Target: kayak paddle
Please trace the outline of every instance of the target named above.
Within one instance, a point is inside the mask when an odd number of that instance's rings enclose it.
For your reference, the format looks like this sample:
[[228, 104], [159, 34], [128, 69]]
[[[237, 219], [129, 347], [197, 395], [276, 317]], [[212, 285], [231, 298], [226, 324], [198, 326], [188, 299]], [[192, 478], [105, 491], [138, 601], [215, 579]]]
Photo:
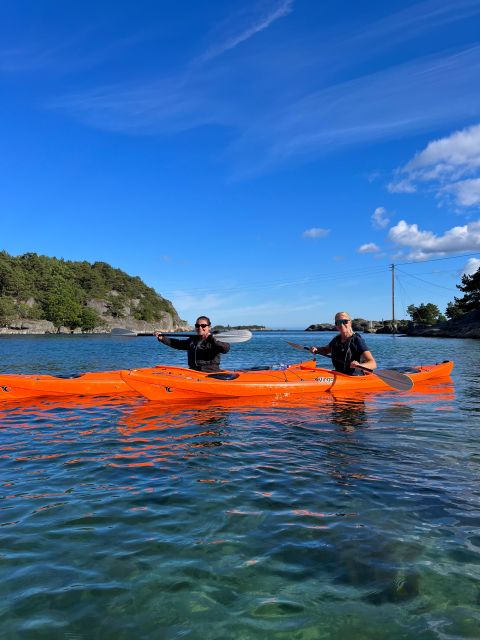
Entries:
[[[388, 385], [393, 388], [400, 391], [409, 391], [413, 386], [413, 381], [406, 375], [393, 370], [372, 370], [367, 367], [359, 365], [355, 367], [377, 376]], [[297, 349], [310, 351], [310, 348], [299, 344], [287, 341], [290, 346]], [[318, 354], [331, 359], [331, 356], [324, 354]], [[317, 355], [316, 353], [311, 355]]]
[[[252, 338], [252, 332], [246, 329], [241, 329], [239, 330], [232, 330], [221, 332], [212, 332], [213, 337], [219, 340], [230, 344], [246, 342]], [[197, 334], [194, 334], [186, 332], [180, 333], [176, 333], [160, 332], [164, 335], [170, 337], [190, 337]]]
[[[252, 338], [252, 332], [245, 329], [239, 330], [231, 330], [223, 332], [212, 332], [212, 335], [221, 341], [232, 344], [246, 342]], [[122, 337], [152, 336], [156, 334], [152, 333], [137, 332], [132, 330], [120, 328], [111, 329], [111, 336]], [[174, 337], [187, 338], [198, 334], [191, 332], [185, 332], [171, 333], [161, 331], [162, 334], [169, 337]]]

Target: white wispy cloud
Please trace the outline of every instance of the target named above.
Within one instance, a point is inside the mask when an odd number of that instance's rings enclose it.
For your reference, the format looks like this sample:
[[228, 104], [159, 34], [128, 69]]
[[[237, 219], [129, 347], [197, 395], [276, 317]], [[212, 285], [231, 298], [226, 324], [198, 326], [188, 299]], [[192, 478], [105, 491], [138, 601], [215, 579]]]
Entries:
[[480, 45], [466, 50], [412, 61], [319, 90], [306, 93], [302, 98], [285, 105], [274, 114], [268, 113], [268, 121], [259, 116], [253, 125], [247, 128], [232, 147], [232, 152], [242, 163], [245, 174], [252, 173], [257, 169], [265, 171], [294, 159], [320, 156], [343, 147], [402, 137], [408, 134], [427, 131], [436, 127], [468, 118], [476, 111], [480, 94]]
[[[425, 0], [413, 4], [373, 22], [366, 28], [351, 38], [351, 44], [357, 48], [366, 42], [375, 42], [376, 48], [389, 47], [395, 44], [423, 37], [425, 33], [461, 21], [470, 19], [480, 12], [480, 0], [459, 0], [454, 3], [449, 3], [442, 0]], [[372, 48], [368, 47], [367, 53]], [[359, 55], [363, 52], [360, 48]]]
[[235, 298], [229, 296], [213, 294], [210, 293], [197, 295], [193, 293], [182, 290], [176, 290], [170, 297], [179, 313], [190, 317], [193, 314], [205, 313], [201, 310], [207, 309], [213, 315], [217, 310], [222, 309], [235, 301]]
[[[194, 61], [194, 65], [206, 62], [215, 58], [245, 42], [257, 34], [266, 29], [277, 20], [287, 15], [292, 11], [294, 0], [276, 0], [273, 2], [264, 2], [257, 5], [243, 7], [243, 12], [232, 15], [229, 19], [220, 25], [216, 30], [223, 32], [220, 36], [219, 41], [212, 44]], [[242, 25], [239, 29], [239, 24]]]
[[377, 207], [371, 217], [372, 225], [375, 229], [383, 229], [387, 227], [390, 223], [390, 219], [389, 215], [387, 211], [384, 207]]
[[312, 239], [323, 238], [329, 235], [330, 231], [330, 229], [320, 228], [314, 228], [316, 227], [305, 230], [302, 234], [302, 237]]
[[[140, 82], [129, 82], [99, 86], [93, 89], [69, 94], [51, 101], [48, 107], [67, 112], [89, 125], [103, 129], [137, 135], [174, 134], [207, 125], [226, 126], [240, 129], [247, 118], [243, 114], [243, 107], [236, 102], [244, 99], [243, 91], [235, 92], [230, 85], [232, 73], [230, 69], [212, 67], [204, 68], [203, 63], [213, 60], [249, 39], [292, 11], [294, 0], [270, 0], [245, 6], [243, 12], [234, 14], [218, 26], [217, 37], [220, 41], [209, 46], [206, 51], [189, 63], [183, 71], [157, 80]], [[224, 35], [233, 28], [233, 34]]]
[[[244, 305], [240, 305], [236, 308], [230, 308], [233, 317], [249, 317], [251, 320], [268, 314], [269, 318], [276, 321], [286, 312], [284, 300], [270, 299], [257, 304]], [[288, 307], [288, 312], [302, 311], [314, 309], [325, 304], [325, 299], [318, 296], [309, 296], [304, 299], [299, 299], [295, 301], [290, 301]]]
[[236, 126], [235, 114], [226, 100], [220, 96], [215, 96], [205, 87], [210, 85], [209, 79], [202, 75], [194, 78], [186, 76], [167, 78], [149, 85], [134, 86], [130, 85], [110, 85], [95, 90], [68, 95], [51, 102], [49, 107], [67, 112], [89, 125], [110, 131], [114, 131], [134, 135], [171, 135], [205, 125]]
[[[4, 46], [0, 50], [0, 73], [9, 74], [24, 74], [42, 72], [68, 74], [74, 73], [97, 66], [108, 60], [115, 59], [116, 55], [137, 45], [141, 45], [145, 40], [152, 39], [156, 33], [144, 31], [115, 37], [102, 38], [102, 34], [105, 24], [91, 24], [86, 28], [82, 28], [67, 35], [60, 32], [51, 37], [44, 36], [36, 40], [30, 33], [27, 39], [15, 41], [14, 45], [9, 46], [3, 41]], [[40, 32], [44, 31], [39, 27]]]
[[430, 142], [425, 148], [414, 156], [406, 165], [398, 169], [394, 180], [389, 186], [389, 191], [402, 192], [413, 192], [423, 187], [434, 191], [441, 201], [452, 197], [456, 205], [460, 207], [472, 207], [480, 204], [480, 123], [455, 132], [448, 136]]
[[[327, 154], [343, 147], [392, 139], [469, 119], [477, 110], [480, 93], [480, 44], [460, 51], [436, 54], [422, 59], [416, 59], [366, 75], [357, 75], [357, 58], [367, 55], [363, 51], [376, 51], [376, 34], [394, 32], [397, 40], [407, 36], [405, 31], [397, 27], [396, 13], [372, 26], [368, 35], [370, 47], [351, 47], [352, 33], [339, 33], [336, 40], [330, 34], [330, 43], [323, 43], [317, 31], [308, 45], [301, 43], [301, 57], [296, 49], [270, 44], [256, 49], [254, 60], [247, 55], [237, 55], [233, 64], [225, 64], [223, 54], [246, 42], [292, 11], [294, 0], [270, 0], [266, 3], [248, 4], [238, 21], [238, 12], [220, 24], [201, 54], [185, 65], [183, 71], [139, 84], [106, 85], [58, 98], [50, 104], [91, 126], [125, 133], [142, 135], [173, 134], [206, 125], [229, 127], [231, 143], [223, 156], [237, 179], [271, 170], [280, 165]], [[401, 14], [401, 23], [416, 30], [417, 35], [459, 19], [464, 19], [480, 10], [480, 2], [461, 0], [453, 8], [438, 0], [430, 0], [416, 4]], [[351, 78], [341, 83], [333, 83], [330, 67], [324, 60], [345, 59], [343, 77]], [[405, 178], [403, 190], [414, 190], [412, 183]], [[382, 49], [393, 45], [384, 36], [381, 40]], [[402, 189], [401, 181], [396, 181], [396, 190]]]
[[254, 302], [251, 295], [245, 296], [240, 294], [235, 296], [210, 294], [206, 295], [196, 295], [180, 290], [170, 297], [181, 317], [191, 322], [201, 313], [207, 313], [214, 324], [255, 324], [259, 322], [267, 323], [277, 327], [279, 322], [285, 327], [291, 326], [296, 323], [303, 312], [313, 312], [323, 308], [326, 304], [325, 296], [321, 296], [309, 294], [295, 298], [290, 297], [287, 309], [283, 295], [276, 297], [263, 298], [258, 302]]
[[376, 253], [380, 251], [380, 248], [375, 243], [371, 242], [371, 243], [362, 244], [357, 250], [358, 253], [363, 254], [372, 253]]
[[388, 236], [391, 241], [400, 248], [409, 250], [407, 257], [413, 260], [418, 260], [458, 253], [480, 250], [480, 219], [462, 226], [456, 226], [439, 235], [427, 230], [420, 230], [417, 224], [409, 224], [403, 220], [390, 229]]

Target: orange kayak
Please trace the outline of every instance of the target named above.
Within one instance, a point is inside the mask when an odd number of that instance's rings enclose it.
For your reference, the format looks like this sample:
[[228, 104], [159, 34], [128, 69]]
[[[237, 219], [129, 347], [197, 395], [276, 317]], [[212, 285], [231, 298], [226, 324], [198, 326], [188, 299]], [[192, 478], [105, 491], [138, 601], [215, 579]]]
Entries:
[[[89, 372], [70, 377], [47, 375], [0, 374], [0, 401], [9, 401], [24, 398], [33, 398], [43, 396], [54, 396], [77, 395], [92, 396], [96, 395], [109, 396], [126, 396], [139, 395], [121, 379], [120, 370], [116, 371], [96, 372]], [[146, 373], [155, 369], [145, 369]]]
[[[292, 365], [283, 370], [225, 371], [211, 374], [183, 368], [159, 366], [152, 370], [121, 370], [121, 377], [132, 389], [151, 400], [168, 402], [187, 399], [268, 396], [286, 397], [296, 394], [317, 394], [323, 392], [346, 392], [391, 390], [391, 387], [376, 375], [351, 376], [327, 369], [318, 368], [315, 361], [307, 361]], [[446, 361], [438, 364], [414, 367], [411, 371], [405, 372], [415, 385], [435, 379], [448, 378], [454, 366], [453, 361]]]

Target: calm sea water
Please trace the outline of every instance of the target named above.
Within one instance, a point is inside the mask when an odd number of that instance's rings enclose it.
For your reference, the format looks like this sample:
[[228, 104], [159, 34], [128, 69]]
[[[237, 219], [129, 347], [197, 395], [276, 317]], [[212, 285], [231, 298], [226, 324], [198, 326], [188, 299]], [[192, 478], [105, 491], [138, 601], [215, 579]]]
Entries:
[[[328, 394], [309, 400], [188, 404], [165, 407], [136, 398], [116, 402], [106, 399], [48, 400], [0, 406], [0, 637], [10, 640], [209, 639], [451, 639], [480, 637], [480, 341], [366, 336], [381, 368], [455, 359], [453, 381], [433, 386], [428, 393], [389, 392], [345, 399]], [[55, 337], [0, 337], [0, 368], [1, 372], [56, 373], [148, 366], [159, 363], [184, 364], [186, 355], [158, 344], [153, 338]], [[331, 335], [296, 332], [256, 334], [250, 342], [233, 346], [222, 363], [231, 368], [301, 361], [303, 355], [287, 346], [286, 339], [308, 345], [325, 343]]]

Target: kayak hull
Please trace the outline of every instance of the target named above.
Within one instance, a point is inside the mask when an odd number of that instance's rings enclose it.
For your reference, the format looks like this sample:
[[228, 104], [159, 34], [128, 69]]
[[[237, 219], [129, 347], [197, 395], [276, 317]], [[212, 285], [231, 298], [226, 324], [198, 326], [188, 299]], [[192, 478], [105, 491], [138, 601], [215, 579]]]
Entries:
[[[121, 370], [109, 370], [111, 371], [87, 372], [68, 377], [51, 375], [7, 374], [0, 374], [0, 401], [12, 401], [22, 399], [33, 399], [41, 397], [87, 396], [107, 396], [113, 398], [120, 397], [139, 396], [138, 392], [136, 391], [122, 379]], [[152, 368], [137, 369], [137, 371], [148, 374], [165, 367], [157, 366]], [[188, 373], [189, 369], [178, 367], [177, 371]]]
[[[65, 396], [70, 395], [93, 396], [131, 396], [138, 395], [136, 391], [123, 381], [119, 370], [115, 371], [97, 372], [90, 372], [71, 377], [60, 377], [49, 375], [32, 375], [0, 374], [0, 401], [10, 401], [18, 399], [33, 398], [45, 396]], [[154, 369], [147, 369], [144, 371], [151, 371]]]
[[[315, 361], [308, 361], [290, 366], [283, 370], [237, 371], [227, 371], [212, 374], [174, 367], [158, 367], [152, 371], [138, 370], [123, 370], [120, 374], [125, 383], [138, 393], [153, 401], [170, 402], [180, 400], [210, 398], [233, 398], [265, 396], [287, 397], [291, 395], [317, 394], [325, 392], [347, 392], [392, 390], [390, 386], [373, 373], [362, 376], [351, 376], [327, 369], [316, 367]], [[435, 379], [448, 378], [454, 366], [453, 362], [447, 361], [439, 364], [415, 367], [407, 375], [416, 386]]]

